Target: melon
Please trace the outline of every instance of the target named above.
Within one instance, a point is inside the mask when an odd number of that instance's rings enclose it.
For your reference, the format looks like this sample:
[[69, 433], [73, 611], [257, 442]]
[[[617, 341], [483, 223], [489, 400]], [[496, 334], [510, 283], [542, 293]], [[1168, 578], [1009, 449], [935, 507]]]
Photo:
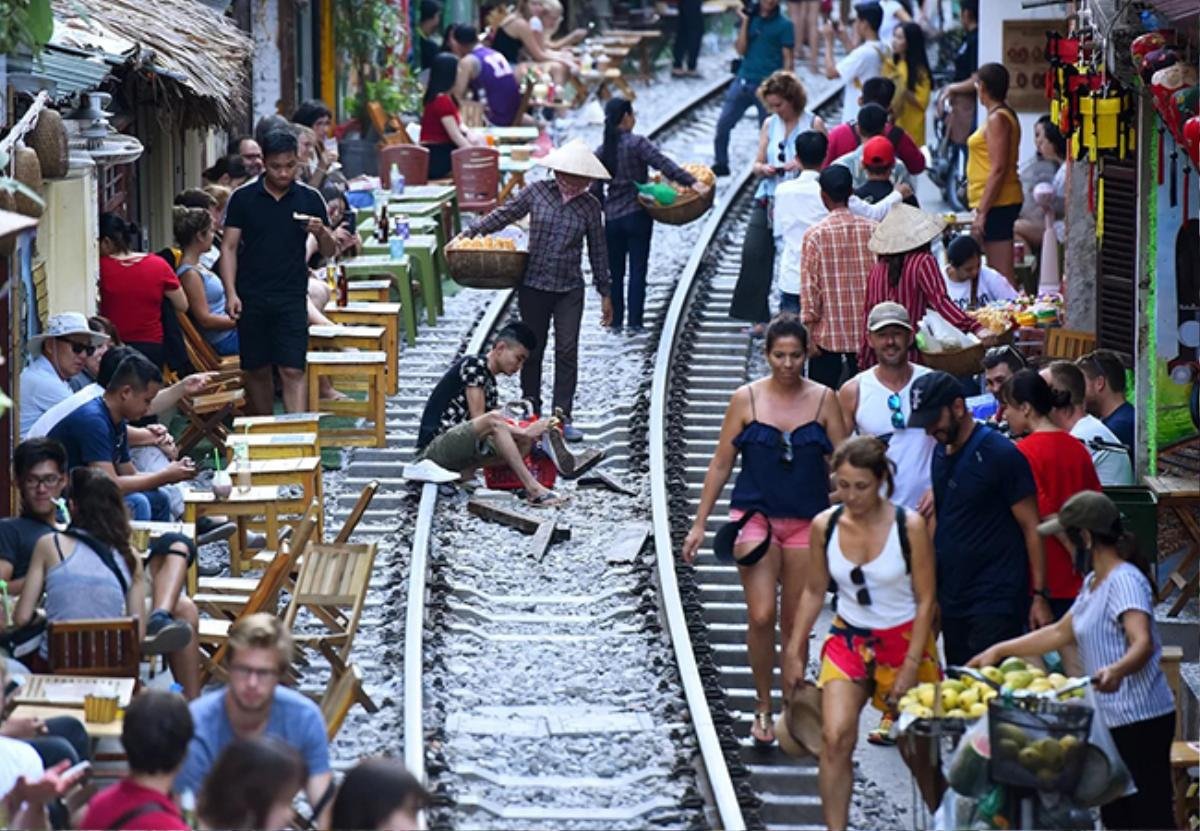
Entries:
[[986, 731], [977, 730], [962, 742], [949, 767], [947, 780], [952, 788], [961, 795], [977, 798], [983, 795], [989, 787], [988, 770], [988, 761], [991, 755], [989, 738]]

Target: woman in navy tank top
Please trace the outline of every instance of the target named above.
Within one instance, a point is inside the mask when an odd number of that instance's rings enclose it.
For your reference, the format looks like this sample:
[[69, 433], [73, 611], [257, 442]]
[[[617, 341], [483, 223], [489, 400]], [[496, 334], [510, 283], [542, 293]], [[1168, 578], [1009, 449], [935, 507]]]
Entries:
[[706, 523], [741, 453], [741, 465], [730, 502], [730, 520], [744, 521], [733, 546], [734, 557], [740, 560], [768, 541], [767, 553], [751, 565], [740, 565], [739, 572], [748, 607], [747, 643], [757, 700], [751, 734], [760, 745], [774, 742], [770, 700], [776, 656], [776, 605], [782, 585], [781, 629], [783, 643], [787, 643], [795, 618], [808, 556], [808, 533], [812, 518], [829, 506], [829, 454], [847, 435], [837, 400], [829, 388], [803, 377], [804, 364], [810, 345], [807, 331], [794, 314], [781, 314], [768, 325], [765, 344], [771, 375], [738, 388], [727, 408], [717, 449], [706, 474], [697, 515], [683, 545], [684, 561], [693, 562], [704, 539]]

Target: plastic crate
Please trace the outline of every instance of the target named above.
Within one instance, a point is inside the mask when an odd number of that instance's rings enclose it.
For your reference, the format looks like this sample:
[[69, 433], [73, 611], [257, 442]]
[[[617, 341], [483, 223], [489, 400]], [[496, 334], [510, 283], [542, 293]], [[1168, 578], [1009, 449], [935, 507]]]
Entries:
[[[525, 465], [536, 480], [544, 487], [552, 489], [556, 483], [557, 468], [536, 443], [524, 459]], [[486, 487], [495, 490], [518, 490], [523, 488], [521, 481], [507, 465], [484, 467], [484, 478]], [[517, 418], [506, 418], [506, 420], [521, 427], [525, 427], [537, 420], [528, 412], [530, 408], [526, 407], [524, 414]]]
[[1034, 790], [1072, 794], [1078, 782], [1088, 741], [1093, 713], [1091, 708], [1083, 705], [1039, 700], [1028, 701], [1018, 704], [998, 697], [990, 703], [988, 712], [991, 755], [989, 762], [989, 776], [994, 783]]

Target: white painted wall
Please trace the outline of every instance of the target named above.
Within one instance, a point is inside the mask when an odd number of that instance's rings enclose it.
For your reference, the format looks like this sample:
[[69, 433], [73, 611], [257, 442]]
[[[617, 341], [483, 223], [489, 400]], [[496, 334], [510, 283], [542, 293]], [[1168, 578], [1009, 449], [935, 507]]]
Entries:
[[[1008, 20], [1028, 20], [1043, 19], [1061, 21], [1065, 19], [1065, 7], [1060, 5], [1024, 10], [1018, 0], [982, 0], [979, 4], [980, 18], [979, 41], [979, 63], [1005, 63], [1003, 53], [1003, 21]], [[1033, 137], [1034, 125], [1042, 113], [1023, 113], [1018, 113], [1021, 129], [1021, 142], [1019, 159], [1023, 161], [1034, 156], [1035, 151]], [[986, 113], [980, 108], [979, 119], [982, 124]], [[1048, 100], [1043, 114], [1049, 114]]]
[[254, 123], [264, 116], [276, 113], [281, 91], [281, 64], [278, 40], [279, 30], [279, 0], [252, 0], [251, 33], [254, 44], [252, 59], [252, 118]]
[[44, 186], [45, 210], [39, 224], [38, 245], [45, 261], [47, 294], [46, 309], [39, 309], [43, 317], [66, 311], [78, 311], [88, 315], [96, 313], [98, 296], [99, 254], [95, 241], [98, 236], [97, 183], [94, 165], [89, 160], [85, 163], [73, 164], [66, 178], [47, 181]]

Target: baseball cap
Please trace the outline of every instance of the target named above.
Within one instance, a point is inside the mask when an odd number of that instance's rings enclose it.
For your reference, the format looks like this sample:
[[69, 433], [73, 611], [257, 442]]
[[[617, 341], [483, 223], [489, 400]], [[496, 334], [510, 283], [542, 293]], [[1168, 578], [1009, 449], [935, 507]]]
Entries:
[[895, 153], [894, 148], [890, 140], [884, 136], [876, 136], [867, 140], [863, 146], [862, 160], [864, 165], [870, 167], [886, 167], [895, 164]]
[[888, 326], [900, 326], [913, 332], [913, 325], [905, 307], [898, 303], [890, 301], [885, 301], [877, 304], [870, 310], [867, 321], [867, 328], [869, 332], [875, 332]]
[[1121, 521], [1121, 514], [1119, 509], [1111, 499], [1102, 493], [1094, 491], [1082, 491], [1069, 498], [1062, 506], [1056, 516], [1038, 525], [1038, 533], [1044, 536], [1051, 536], [1072, 528], [1107, 533], [1113, 533], [1119, 529]]
[[909, 428], [923, 429], [937, 421], [943, 407], [950, 405], [954, 400], [964, 397], [961, 385], [953, 376], [941, 371], [932, 371], [915, 379], [910, 390], [911, 412], [908, 423]]

